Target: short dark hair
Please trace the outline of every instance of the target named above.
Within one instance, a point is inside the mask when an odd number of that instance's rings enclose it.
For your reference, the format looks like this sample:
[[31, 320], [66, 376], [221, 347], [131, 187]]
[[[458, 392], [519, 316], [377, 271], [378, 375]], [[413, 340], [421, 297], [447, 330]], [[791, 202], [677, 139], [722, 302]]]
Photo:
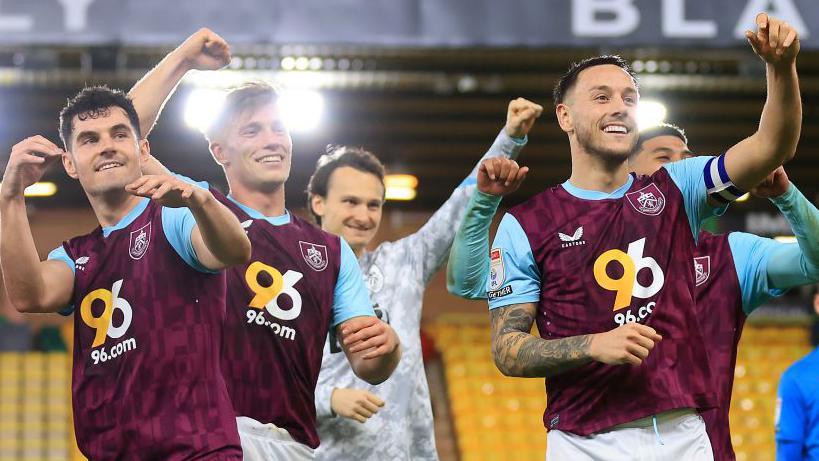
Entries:
[[637, 87], [638, 86], [636, 75], [628, 62], [618, 55], [603, 55], [584, 59], [584, 60], [573, 63], [568, 70], [558, 81], [553, 89], [553, 100], [556, 107], [559, 104], [563, 103], [568, 92], [572, 89], [576, 82], [579, 73], [588, 68], [603, 65], [614, 65], [619, 67], [625, 71], [632, 79]]
[[275, 86], [262, 81], [251, 81], [243, 84], [228, 91], [226, 95], [224, 103], [215, 119], [210, 123], [205, 131], [206, 138], [210, 141], [223, 132], [226, 127], [239, 116], [246, 111], [269, 103], [275, 103], [278, 99], [279, 94]]
[[640, 132], [637, 144], [635, 148], [635, 152], [640, 150], [644, 142], [659, 136], [673, 136], [678, 138], [683, 141], [687, 146], [688, 140], [683, 129], [675, 125], [668, 123], [662, 123], [656, 126], [651, 127]]
[[317, 223], [321, 226], [321, 218], [314, 212], [311, 201], [313, 196], [327, 197], [330, 174], [340, 167], [349, 167], [376, 176], [383, 186], [386, 172], [383, 164], [375, 155], [361, 147], [341, 146], [329, 145], [322, 156], [318, 159], [316, 169], [310, 178], [307, 187], [308, 207], [311, 214]]
[[73, 119], [76, 115], [81, 117], [86, 114], [93, 119], [101, 116], [105, 116], [104, 109], [114, 107], [119, 107], [125, 111], [138, 139], [142, 138], [139, 119], [138, 115], [131, 100], [123, 91], [105, 86], [85, 87], [75, 96], [67, 101], [59, 116], [59, 126], [60, 136], [66, 150], [70, 150], [70, 144], [73, 127]]

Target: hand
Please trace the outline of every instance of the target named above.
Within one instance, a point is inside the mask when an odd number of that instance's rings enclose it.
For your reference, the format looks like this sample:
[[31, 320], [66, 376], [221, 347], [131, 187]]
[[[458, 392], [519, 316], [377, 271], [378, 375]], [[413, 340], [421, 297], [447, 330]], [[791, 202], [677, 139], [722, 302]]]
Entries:
[[529, 170], [529, 167], [519, 167], [517, 162], [506, 157], [495, 157], [485, 159], [478, 168], [477, 183], [478, 190], [484, 193], [496, 196], [504, 196], [517, 190], [525, 178]]
[[203, 70], [217, 70], [227, 65], [231, 59], [230, 47], [222, 37], [207, 28], [202, 28], [186, 39], [176, 50], [181, 53], [188, 65], [188, 69]]
[[344, 345], [350, 353], [355, 353], [367, 351], [363, 358], [366, 359], [371, 359], [390, 354], [400, 345], [397, 336], [392, 328], [387, 324], [374, 316], [362, 316], [353, 318], [343, 323], [341, 331]]
[[800, 44], [798, 32], [786, 22], [778, 19], [769, 17], [766, 13], [759, 13], [756, 17], [757, 33], [748, 30], [745, 34], [755, 53], [768, 64], [779, 66], [793, 64], [800, 49]]
[[590, 346], [590, 353], [593, 360], [607, 364], [614, 365], [627, 364], [640, 365], [646, 358], [657, 342], [661, 341], [662, 337], [652, 328], [638, 323], [628, 323], [607, 332], [594, 334]]
[[204, 189], [181, 180], [174, 176], [168, 175], [145, 175], [125, 186], [125, 190], [134, 195], [146, 197], [158, 202], [160, 205], [171, 208], [179, 208], [184, 207], [193, 208], [201, 205], [207, 200], [210, 193]]
[[3, 198], [23, 197], [26, 188], [42, 178], [48, 166], [61, 158], [64, 151], [42, 136], [37, 135], [27, 138], [13, 146], [3, 178], [0, 193]]
[[331, 398], [331, 408], [335, 414], [353, 420], [364, 423], [384, 406], [385, 402], [373, 393], [360, 389], [340, 388], [336, 388], [332, 391]]
[[511, 101], [508, 106], [507, 117], [505, 128], [506, 132], [510, 137], [521, 138], [527, 135], [536, 120], [543, 112], [543, 107], [523, 98], [518, 98]]
[[769, 175], [766, 179], [761, 182], [750, 191], [754, 196], [762, 198], [771, 198], [781, 196], [786, 192], [790, 186], [790, 181], [784, 169], [784, 167], [780, 166]]

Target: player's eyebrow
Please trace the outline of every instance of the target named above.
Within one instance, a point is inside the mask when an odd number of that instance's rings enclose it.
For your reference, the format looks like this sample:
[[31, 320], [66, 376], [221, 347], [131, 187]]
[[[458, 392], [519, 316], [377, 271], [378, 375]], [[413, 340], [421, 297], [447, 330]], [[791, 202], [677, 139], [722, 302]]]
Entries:
[[598, 85], [589, 89], [589, 92], [597, 91], [601, 90], [603, 91], [610, 92], [612, 91], [611, 87], [610, 87], [606, 85]]

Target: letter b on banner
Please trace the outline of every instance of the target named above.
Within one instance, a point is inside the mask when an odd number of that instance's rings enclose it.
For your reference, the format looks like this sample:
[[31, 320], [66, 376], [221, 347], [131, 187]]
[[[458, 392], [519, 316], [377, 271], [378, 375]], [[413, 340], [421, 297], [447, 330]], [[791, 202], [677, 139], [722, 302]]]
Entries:
[[572, 0], [572, 33], [579, 37], [614, 37], [628, 35], [636, 30], [640, 21], [640, 12], [633, 4], [633, 0]]

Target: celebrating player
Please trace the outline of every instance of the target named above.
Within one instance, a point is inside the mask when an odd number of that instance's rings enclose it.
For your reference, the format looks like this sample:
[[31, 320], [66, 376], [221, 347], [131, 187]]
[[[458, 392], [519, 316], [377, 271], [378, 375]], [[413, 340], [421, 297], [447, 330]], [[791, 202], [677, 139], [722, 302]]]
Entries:
[[[356, 378], [340, 356], [336, 340], [331, 335], [325, 348], [316, 396], [316, 405], [319, 416], [319, 432], [322, 442], [317, 454], [317, 459], [328, 460], [355, 458], [370, 460], [437, 460], [434, 438], [434, 427], [428, 387], [421, 356], [420, 325], [423, 294], [426, 285], [445, 260], [465, 206], [475, 189], [476, 168], [470, 174], [418, 232], [394, 242], [383, 243], [371, 251], [364, 251], [379, 228], [384, 197], [383, 167], [373, 155], [359, 149], [340, 148], [321, 158], [308, 186], [311, 210], [324, 230], [345, 237], [358, 256], [358, 262], [367, 278], [371, 296], [380, 315], [396, 329], [405, 347], [404, 358], [391, 379], [378, 386], [370, 386]], [[515, 157], [525, 143], [527, 135], [543, 107], [519, 97], [508, 105], [506, 124], [484, 157]]]
[[[701, 421], [692, 410], [710, 408], [715, 404], [706, 363], [708, 357], [694, 306], [695, 283], [690, 267], [700, 221], [713, 213], [713, 204], [731, 201], [793, 155], [800, 131], [801, 109], [795, 66], [799, 45], [795, 31], [786, 24], [762, 14], [757, 17], [758, 33], [749, 33], [749, 42], [767, 64], [768, 96], [758, 131], [720, 156], [697, 158], [669, 165], [648, 177], [628, 177], [626, 161], [637, 139], [633, 115], [639, 93], [626, 64], [616, 57], [593, 58], [574, 65], [555, 87], [556, 114], [561, 127], [569, 135], [572, 154], [572, 178], [513, 209], [502, 220], [491, 256], [487, 293], [492, 314], [493, 352], [500, 371], [513, 376], [545, 376], [549, 402], [543, 419], [549, 431], [548, 456], [569, 459], [623, 459], [638, 451], [654, 452], [672, 459], [711, 459], [713, 455]], [[654, 431], [658, 443], [641, 442], [642, 433]], [[541, 339], [528, 334], [536, 316]], [[626, 363], [643, 365], [638, 367], [613, 366]]]
[[[0, 192], [1, 223], [0, 252], [9, 300], [22, 312], [58, 312], [68, 315], [75, 310], [72, 389], [73, 412], [78, 446], [84, 455], [95, 460], [150, 459], [184, 460], [197, 458], [241, 460], [241, 451], [232, 407], [220, 369], [220, 350], [225, 307], [225, 275], [217, 270], [247, 261], [251, 246], [237, 219], [206, 190], [169, 176], [142, 176], [141, 167], [150, 155], [148, 144], [141, 136], [138, 117], [130, 100], [121, 92], [99, 87], [82, 90], [60, 113], [60, 130], [66, 153], [42, 136], [29, 137], [13, 147]], [[70, 239], [49, 255], [49, 260], [40, 263], [26, 215], [24, 189], [41, 178], [47, 166], [61, 158], [68, 175], [80, 181], [101, 226], [89, 234]]]
[[[717, 408], [702, 412], [716, 461], [734, 460], [735, 456], [730, 436], [729, 413], [738, 343], [747, 315], [771, 297], [780, 295], [789, 288], [819, 282], [819, 245], [816, 240], [819, 230], [819, 210], [789, 181], [784, 169], [780, 167], [751, 192], [758, 196], [769, 198], [788, 221], [798, 242], [787, 244], [741, 232], [717, 235], [701, 231], [694, 257], [695, 278], [697, 299], [696, 307], [709, 357], [708, 361], [717, 394]], [[666, 163], [680, 160], [691, 156], [685, 132], [672, 125], [663, 125], [641, 133], [636, 154], [629, 159], [632, 170], [637, 174], [651, 174]]]
[[[292, 140], [280, 117], [276, 90], [264, 83], [250, 83], [229, 92], [221, 111], [206, 132], [212, 156], [223, 167], [231, 192], [227, 197], [214, 190], [214, 195], [238, 217], [254, 246], [250, 263], [227, 271], [228, 306], [222, 367], [237, 417], [245, 460], [310, 460], [319, 441], [315, 426], [314, 390], [320, 367], [322, 346], [330, 330], [336, 331], [347, 359], [357, 376], [373, 385], [385, 380], [395, 368], [401, 355], [398, 338], [390, 326], [376, 318], [353, 252], [344, 240], [325, 232], [291, 214], [285, 207], [285, 183], [289, 176], [292, 154]], [[214, 68], [229, 61], [229, 47], [219, 36], [204, 28], [186, 40], [131, 90], [139, 114], [147, 114], [142, 125], [149, 132], [165, 101], [181, 78], [190, 68]], [[167, 173], [155, 159], [147, 168], [154, 173]]]

